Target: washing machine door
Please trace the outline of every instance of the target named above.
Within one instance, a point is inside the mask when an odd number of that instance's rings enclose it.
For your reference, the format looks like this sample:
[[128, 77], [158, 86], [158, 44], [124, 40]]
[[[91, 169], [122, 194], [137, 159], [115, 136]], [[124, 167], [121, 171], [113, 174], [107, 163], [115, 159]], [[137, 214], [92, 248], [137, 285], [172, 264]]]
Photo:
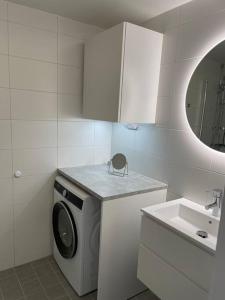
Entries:
[[53, 208], [53, 220], [52, 218], [53, 224], [53, 231], [56, 244], [59, 251], [61, 255], [65, 258], [71, 258], [75, 256], [77, 249], [77, 242], [78, 244], [77, 235], [77, 230], [75, 222], [73, 218], [73, 216], [68, 206], [64, 201], [60, 201], [55, 204]]

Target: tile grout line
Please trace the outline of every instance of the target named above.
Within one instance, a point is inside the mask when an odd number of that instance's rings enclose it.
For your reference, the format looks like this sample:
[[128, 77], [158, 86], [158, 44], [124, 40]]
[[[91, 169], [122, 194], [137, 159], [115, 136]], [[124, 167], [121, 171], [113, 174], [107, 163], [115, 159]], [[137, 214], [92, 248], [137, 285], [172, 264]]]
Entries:
[[38, 274], [32, 264], [31, 262], [30, 266], [31, 264], [31, 267], [35, 274], [39, 283], [40, 283], [40, 285], [45, 295], [48, 300], [51, 300], [48, 296], [46, 291], [43, 285], [42, 284], [42, 283], [38, 275]]
[[[19, 277], [17, 273], [18, 272], [14, 272], [19, 284], [20, 288], [22, 292], [24, 300], [26, 298], [25, 295], [22, 285], [19, 279]], [[14, 270], [16, 269], [14, 268], [13, 268]], [[18, 298], [18, 300], [19, 300], [19, 299]]]
[[8, 1], [7, 4], [6, 9], [7, 17], [7, 21], [6, 19], [7, 24], [7, 28], [8, 48], [8, 75], [9, 85], [8, 90], [9, 88], [10, 106], [10, 122], [11, 142], [11, 150], [10, 148], [11, 154], [11, 178], [11, 182], [12, 186], [11, 195], [12, 199], [11, 200], [13, 220], [12, 221], [12, 226], [13, 242], [12, 240], [13, 248], [13, 266], [15, 266], [16, 257], [15, 256], [15, 216], [14, 197], [14, 188], [13, 171], [14, 167], [13, 150], [13, 129], [12, 112], [12, 108], [11, 89], [10, 70], [10, 59], [9, 52], [10, 44], [9, 27], [8, 14], [9, 16], [8, 9]]

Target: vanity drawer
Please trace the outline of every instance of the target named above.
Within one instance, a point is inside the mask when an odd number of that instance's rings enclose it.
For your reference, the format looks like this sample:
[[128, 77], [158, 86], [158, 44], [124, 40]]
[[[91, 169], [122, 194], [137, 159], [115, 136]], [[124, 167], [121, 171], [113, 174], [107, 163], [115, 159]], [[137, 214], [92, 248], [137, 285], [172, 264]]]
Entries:
[[200, 287], [206, 291], [210, 288], [212, 272], [214, 264], [214, 255], [211, 254], [195, 245], [171, 230], [167, 228], [159, 223], [144, 215], [142, 218], [141, 243], [150, 249], [165, 261], [198, 285]]
[[183, 275], [165, 262], [156, 255], [150, 250], [145, 247], [144, 245], [140, 245], [139, 251], [138, 268], [138, 278], [161, 299], [164, 300], [207, 300], [207, 293], [197, 286]]

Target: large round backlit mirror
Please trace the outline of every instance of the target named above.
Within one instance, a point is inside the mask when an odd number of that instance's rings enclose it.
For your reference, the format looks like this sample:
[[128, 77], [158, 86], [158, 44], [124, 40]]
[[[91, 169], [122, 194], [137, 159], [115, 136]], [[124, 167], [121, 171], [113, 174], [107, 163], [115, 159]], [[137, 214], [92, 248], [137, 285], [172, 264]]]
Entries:
[[225, 41], [219, 44], [208, 53], [200, 63], [193, 74], [188, 87], [186, 98], [186, 111], [188, 120], [191, 127], [196, 136], [206, 145], [220, 152], [225, 152]]

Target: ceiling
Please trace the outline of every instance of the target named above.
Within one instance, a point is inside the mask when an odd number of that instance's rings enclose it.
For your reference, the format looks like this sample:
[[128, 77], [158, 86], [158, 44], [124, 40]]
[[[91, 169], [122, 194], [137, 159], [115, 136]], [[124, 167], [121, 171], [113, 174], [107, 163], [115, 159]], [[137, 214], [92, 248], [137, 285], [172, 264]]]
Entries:
[[8, 0], [10, 1], [19, 4], [39, 9], [83, 22], [99, 26], [105, 28], [115, 25], [123, 21], [127, 21], [140, 24], [155, 16], [163, 13], [174, 8], [190, 1], [191, 0]]

